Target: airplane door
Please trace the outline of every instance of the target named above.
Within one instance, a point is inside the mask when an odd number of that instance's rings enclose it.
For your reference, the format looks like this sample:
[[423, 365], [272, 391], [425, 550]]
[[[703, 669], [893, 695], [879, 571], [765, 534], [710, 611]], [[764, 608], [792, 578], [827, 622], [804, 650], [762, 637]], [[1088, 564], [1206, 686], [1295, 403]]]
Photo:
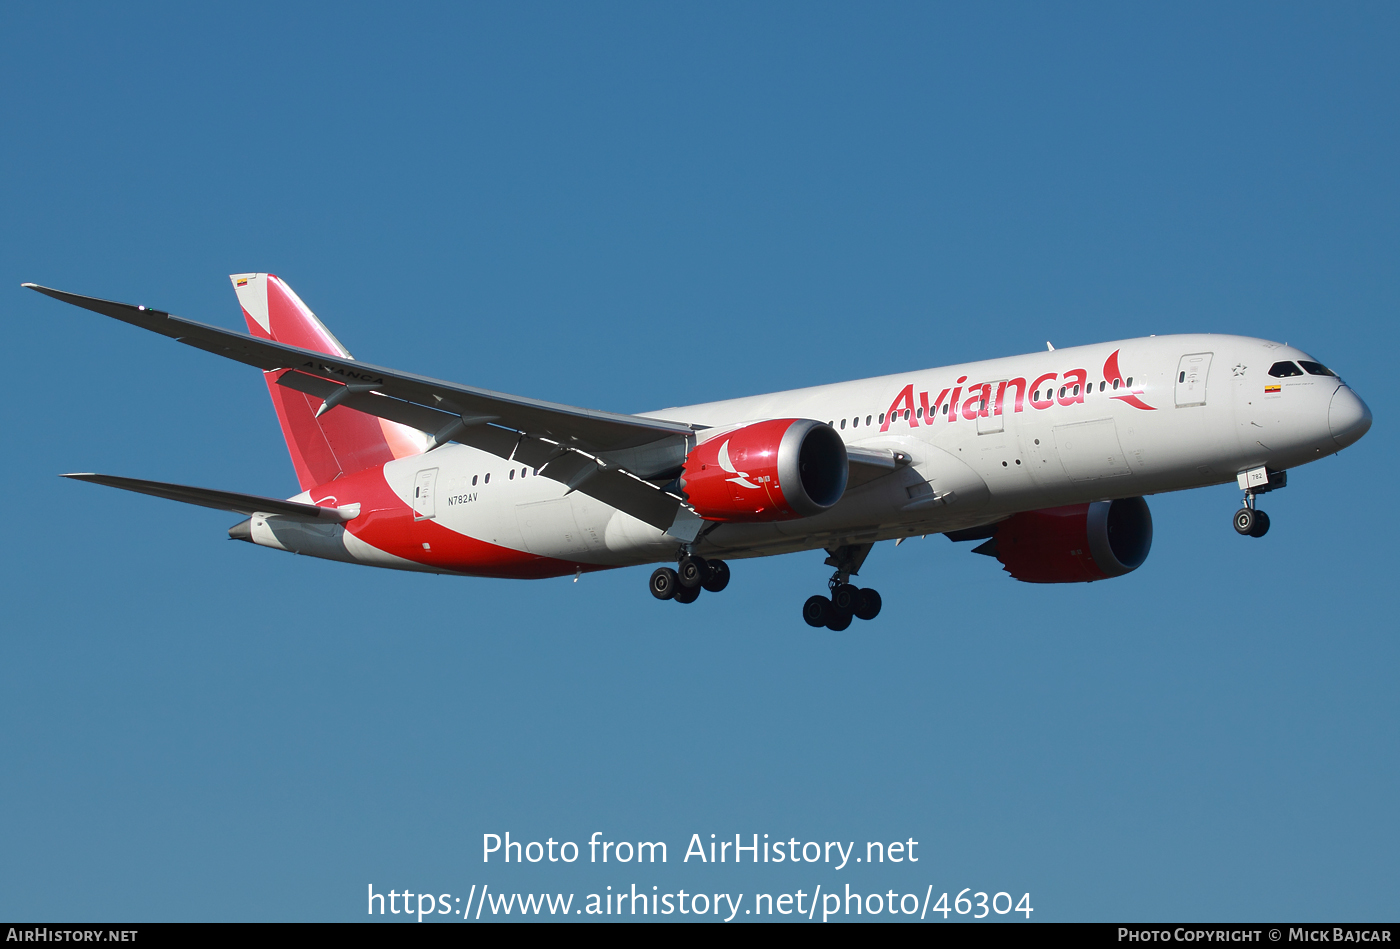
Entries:
[[1207, 379], [1213, 353], [1187, 354], [1180, 359], [1175, 387], [1175, 405], [1179, 408], [1206, 404], [1206, 393]]
[[435, 483], [438, 472], [437, 468], [419, 471], [415, 478], [412, 502], [415, 522], [435, 518], [434, 494]]
[[1062, 468], [1072, 481], [1087, 481], [1129, 475], [1131, 471], [1119, 440], [1114, 419], [1106, 418], [1056, 426], [1052, 429]]
[[1001, 388], [1005, 381], [1004, 379], [991, 383], [991, 397], [990, 404], [985, 401], [981, 407], [986, 414], [980, 410], [977, 419], [977, 431], [979, 435], [1000, 433], [1004, 431], [1005, 421], [1004, 409], [997, 411], [998, 407], [995, 403], [999, 392], [1004, 396], [1004, 390]]

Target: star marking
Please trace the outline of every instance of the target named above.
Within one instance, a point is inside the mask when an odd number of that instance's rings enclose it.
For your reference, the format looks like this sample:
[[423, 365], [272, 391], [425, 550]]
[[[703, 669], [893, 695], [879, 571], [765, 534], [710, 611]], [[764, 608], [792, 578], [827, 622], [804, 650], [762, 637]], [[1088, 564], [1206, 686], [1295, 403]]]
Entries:
[[1248, 367], [1242, 363], [1238, 363], [1233, 368], [1233, 375], [1236, 377], [1240, 377], [1244, 375]]

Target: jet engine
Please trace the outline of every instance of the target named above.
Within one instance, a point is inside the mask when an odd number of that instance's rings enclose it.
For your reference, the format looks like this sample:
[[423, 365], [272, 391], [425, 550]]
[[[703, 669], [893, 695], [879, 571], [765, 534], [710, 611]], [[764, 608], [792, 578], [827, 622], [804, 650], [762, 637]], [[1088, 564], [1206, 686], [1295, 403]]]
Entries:
[[761, 421], [712, 437], [698, 446], [687, 456], [679, 483], [695, 510], [705, 519], [717, 521], [771, 521], [811, 516], [829, 509], [841, 499], [848, 480], [848, 458], [842, 438], [828, 425], [811, 419], [788, 419]]
[[1037, 583], [1089, 582], [1127, 574], [1143, 564], [1151, 548], [1153, 529], [1149, 507], [1143, 498], [1135, 497], [1019, 513], [998, 524], [993, 539], [975, 551], [995, 556], [1015, 579]]

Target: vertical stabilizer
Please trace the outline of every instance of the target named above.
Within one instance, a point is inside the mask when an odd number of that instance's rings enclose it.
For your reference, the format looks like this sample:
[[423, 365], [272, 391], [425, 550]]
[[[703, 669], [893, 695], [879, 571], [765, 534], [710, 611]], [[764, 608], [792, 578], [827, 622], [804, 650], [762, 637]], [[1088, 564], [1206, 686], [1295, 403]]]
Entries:
[[[344, 407], [335, 408], [316, 418], [320, 400], [277, 384], [276, 380], [285, 369], [265, 373], [266, 381], [302, 490], [363, 469], [424, 451], [427, 437], [416, 430]], [[331, 355], [350, 357], [349, 353], [293, 291], [274, 274], [253, 273], [230, 275], [251, 335]]]

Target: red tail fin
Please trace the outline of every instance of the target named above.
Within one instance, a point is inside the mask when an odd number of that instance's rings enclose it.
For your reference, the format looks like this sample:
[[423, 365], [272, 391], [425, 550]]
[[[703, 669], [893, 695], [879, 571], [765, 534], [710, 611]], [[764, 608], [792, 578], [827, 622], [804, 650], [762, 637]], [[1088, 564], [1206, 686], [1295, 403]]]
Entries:
[[[341, 406], [315, 418], [321, 401], [275, 383], [283, 370], [264, 373], [301, 488], [305, 490], [347, 474], [424, 451], [426, 436], [413, 429]], [[350, 355], [285, 282], [274, 275], [257, 273], [231, 275], [251, 335], [319, 352], [346, 357]]]

